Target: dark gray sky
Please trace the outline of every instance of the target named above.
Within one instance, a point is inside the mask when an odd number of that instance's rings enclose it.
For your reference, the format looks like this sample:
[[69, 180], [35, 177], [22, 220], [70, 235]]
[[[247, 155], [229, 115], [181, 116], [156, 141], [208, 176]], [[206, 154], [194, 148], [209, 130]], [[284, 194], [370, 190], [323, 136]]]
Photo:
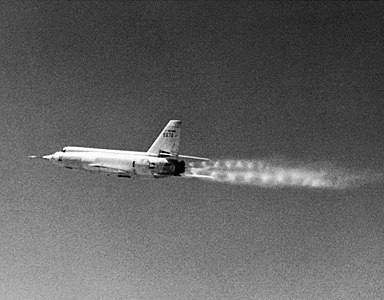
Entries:
[[382, 107], [384, 72], [383, 4], [379, 2], [345, 2], [103, 1], [5, 1], [0, 4], [0, 149], [1, 161], [0, 184], [0, 293], [2, 299], [382, 299], [384, 294], [383, 186], [376, 183], [349, 190], [266, 189], [190, 180], [135, 181], [73, 172], [28, 159], [27, 155], [49, 154], [70, 145], [146, 151], [169, 119], [182, 119], [182, 147], [183, 154], [219, 158], [251, 159], [276, 157], [315, 163], [319, 161], [359, 170], [384, 171], [384, 111]]

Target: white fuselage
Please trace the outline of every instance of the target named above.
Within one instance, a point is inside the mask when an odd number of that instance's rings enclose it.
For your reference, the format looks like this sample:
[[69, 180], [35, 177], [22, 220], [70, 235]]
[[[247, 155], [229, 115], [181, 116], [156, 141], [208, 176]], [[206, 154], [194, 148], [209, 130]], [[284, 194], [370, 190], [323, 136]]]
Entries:
[[130, 151], [68, 146], [63, 148], [62, 151], [50, 155], [40, 156], [29, 156], [32, 158], [41, 158], [52, 161], [55, 164], [71, 169], [84, 170], [92, 172], [101, 172], [129, 178], [139, 176], [159, 178], [174, 176], [182, 176], [185, 172], [185, 162], [179, 159], [209, 161], [209, 159], [194, 156], [180, 155], [179, 153], [181, 122], [180, 120], [170, 120], [157, 138], [147, 152], [140, 152]]
[[57, 152], [47, 157], [56, 164], [71, 169], [80, 169], [93, 172], [102, 172], [116, 175], [120, 177], [150, 176], [155, 178], [170, 176], [178, 176], [177, 167], [178, 162], [160, 157], [156, 157], [145, 152], [138, 152], [118, 150], [113, 150], [93, 148], [73, 147], [64, 147], [62, 152]]

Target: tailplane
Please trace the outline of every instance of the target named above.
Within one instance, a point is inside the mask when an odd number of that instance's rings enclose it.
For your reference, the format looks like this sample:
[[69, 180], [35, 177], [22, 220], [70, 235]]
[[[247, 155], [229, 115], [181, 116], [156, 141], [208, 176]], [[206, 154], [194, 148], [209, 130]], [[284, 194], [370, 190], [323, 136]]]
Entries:
[[167, 156], [178, 157], [179, 153], [181, 121], [177, 120], [172, 120], [168, 122], [168, 123], [161, 133], [146, 153], [159, 156]]

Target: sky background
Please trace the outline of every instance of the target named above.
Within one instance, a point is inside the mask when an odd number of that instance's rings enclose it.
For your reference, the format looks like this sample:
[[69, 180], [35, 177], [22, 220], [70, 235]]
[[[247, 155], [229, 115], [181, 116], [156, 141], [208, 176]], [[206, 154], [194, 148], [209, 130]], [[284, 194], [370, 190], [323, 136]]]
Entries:
[[326, 164], [366, 172], [384, 173], [384, 87], [384, 29], [382, 20], [384, 5], [380, 2], [260, 2], [232, 1], [3, 1], [0, 5], [0, 292], [0, 299], [380, 299], [384, 296], [384, 210], [382, 181], [342, 190], [241, 186], [195, 180], [132, 180], [75, 172], [50, 165], [44, 161], [28, 160], [27, 155], [50, 154], [68, 145], [146, 151], [169, 119], [183, 120], [181, 154], [218, 158], [247, 159], [272, 158]]

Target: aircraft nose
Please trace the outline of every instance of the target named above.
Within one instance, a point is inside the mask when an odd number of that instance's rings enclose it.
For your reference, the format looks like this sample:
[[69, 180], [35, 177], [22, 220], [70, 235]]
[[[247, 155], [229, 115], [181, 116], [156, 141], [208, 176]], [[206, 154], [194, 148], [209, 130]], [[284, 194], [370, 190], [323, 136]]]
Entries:
[[46, 155], [41, 157], [44, 159], [51, 160], [53, 157], [53, 155]]

